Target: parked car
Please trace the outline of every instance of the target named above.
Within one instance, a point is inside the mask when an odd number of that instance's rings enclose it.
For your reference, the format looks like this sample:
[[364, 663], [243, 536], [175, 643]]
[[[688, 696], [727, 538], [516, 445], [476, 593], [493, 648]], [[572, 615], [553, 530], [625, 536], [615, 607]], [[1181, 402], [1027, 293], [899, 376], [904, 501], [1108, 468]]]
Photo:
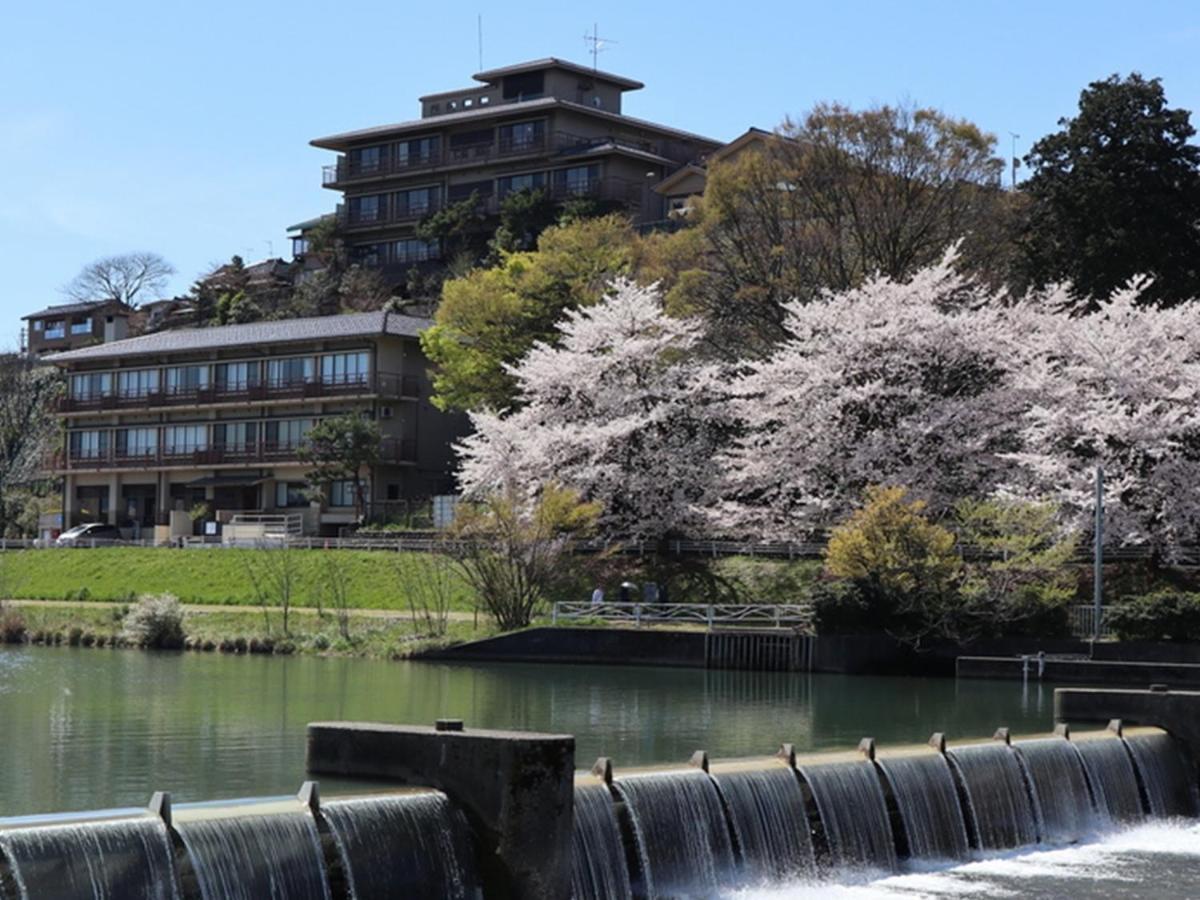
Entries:
[[71, 528], [60, 535], [55, 542], [56, 547], [86, 547], [104, 545], [111, 545], [119, 542], [123, 539], [120, 530], [115, 526], [103, 523], [89, 523]]

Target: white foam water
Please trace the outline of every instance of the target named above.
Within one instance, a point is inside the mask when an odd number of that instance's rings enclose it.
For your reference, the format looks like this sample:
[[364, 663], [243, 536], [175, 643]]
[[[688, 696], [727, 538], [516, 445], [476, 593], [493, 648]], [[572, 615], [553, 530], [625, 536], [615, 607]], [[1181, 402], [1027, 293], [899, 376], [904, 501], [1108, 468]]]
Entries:
[[807, 900], [811, 898], [849, 898], [865, 900], [876, 898], [949, 898], [994, 897], [1045, 898], [1069, 897], [1075, 900], [1133, 900], [1144, 897], [1156, 900], [1183, 900], [1200, 896], [1200, 822], [1176, 820], [1151, 822], [1095, 836], [1093, 840], [1066, 848], [1034, 848], [980, 856], [969, 862], [946, 868], [925, 868], [911, 860], [902, 874], [888, 876], [875, 872], [839, 873], [838, 883], [813, 881], [745, 890], [723, 896], [740, 900]]

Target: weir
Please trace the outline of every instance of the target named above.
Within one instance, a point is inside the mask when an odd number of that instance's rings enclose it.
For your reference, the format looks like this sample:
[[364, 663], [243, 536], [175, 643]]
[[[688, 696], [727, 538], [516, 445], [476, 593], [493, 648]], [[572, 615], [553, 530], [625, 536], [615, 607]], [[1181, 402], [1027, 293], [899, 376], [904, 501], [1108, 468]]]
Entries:
[[[940, 735], [928, 746], [875, 753], [873, 742], [863, 741], [868, 758], [843, 754], [796, 758], [789, 748], [773, 758], [709, 764], [706, 754], [697, 753], [690, 768], [622, 773], [615, 779], [606, 760], [590, 776], [567, 768], [567, 827], [562, 833], [557, 779], [548, 790], [546, 756], [563, 762], [563, 737], [466, 732], [481, 743], [440, 741], [436, 729], [400, 729], [406, 736], [367, 747], [374, 730], [395, 734], [389, 727], [354, 725], [352, 738], [319, 744], [325, 763], [353, 769], [356, 759], [378, 780], [382, 769], [413, 779], [419, 766], [448, 789], [377, 793], [321, 802], [312, 782], [295, 798], [172, 807], [158, 794], [151, 809], [67, 817], [0, 820], [0, 899], [147, 897], [164, 900], [247, 898], [358, 900], [386, 896], [523, 900], [643, 900], [675, 896], [711, 896], [748, 886], [840, 878], [847, 868], [920, 872], [930, 861], [970, 859], [974, 851], [1071, 843], [1109, 823], [1198, 813], [1196, 768], [1174, 737], [1157, 729], [1124, 730], [1011, 741], [1002, 729], [999, 741], [946, 747]], [[481, 829], [480, 812], [492, 801], [458, 791], [491, 790], [495, 800], [523, 800], [521, 817], [508, 810], [496, 824], [537, 823], [537, 798], [550, 798], [540, 829], [501, 840]], [[562, 882], [514, 880], [510, 874], [535, 868], [539, 848], [556, 868], [554, 852], [564, 838], [568, 845]], [[437, 766], [462, 767], [468, 758], [477, 770], [438, 773]], [[524, 758], [544, 763], [527, 771], [513, 761]], [[527, 849], [524, 859], [497, 855]]]

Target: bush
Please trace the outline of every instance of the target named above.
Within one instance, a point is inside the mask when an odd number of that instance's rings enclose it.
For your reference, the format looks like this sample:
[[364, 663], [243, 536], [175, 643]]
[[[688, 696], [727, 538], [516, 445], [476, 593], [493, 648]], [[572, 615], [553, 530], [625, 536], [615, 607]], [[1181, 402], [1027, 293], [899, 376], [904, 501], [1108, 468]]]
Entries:
[[24, 640], [26, 633], [26, 622], [24, 617], [16, 608], [0, 602], [0, 644], [11, 643], [19, 643]]
[[125, 643], [136, 647], [167, 649], [178, 649], [183, 647], [185, 639], [184, 612], [177, 598], [171, 594], [143, 595], [130, 610], [124, 619], [121, 636]]
[[1125, 640], [1162, 640], [1179, 641], [1200, 640], [1200, 594], [1171, 591], [1160, 591], [1125, 599], [1109, 611], [1109, 622], [1118, 638]]
[[846, 581], [821, 582], [811, 589], [809, 596], [813, 605], [815, 627], [818, 634], [848, 634], [872, 632], [879, 630], [880, 624], [863, 593], [854, 582]]

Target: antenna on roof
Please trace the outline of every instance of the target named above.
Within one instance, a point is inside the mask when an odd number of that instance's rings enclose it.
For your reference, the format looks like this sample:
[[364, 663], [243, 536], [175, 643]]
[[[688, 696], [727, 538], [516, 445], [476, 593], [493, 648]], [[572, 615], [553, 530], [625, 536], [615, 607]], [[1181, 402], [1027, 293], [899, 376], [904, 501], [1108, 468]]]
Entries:
[[478, 63], [479, 71], [483, 71], [484, 67], [483, 60], [483, 38], [482, 15], [477, 13], [478, 58]]
[[617, 43], [617, 41], [600, 37], [598, 33], [598, 24], [594, 23], [591, 33], [585, 32], [584, 38], [585, 44], [589, 45], [591, 56], [592, 54], [593, 68], [595, 73], [598, 68], [598, 54], [608, 49], [608, 45]]

